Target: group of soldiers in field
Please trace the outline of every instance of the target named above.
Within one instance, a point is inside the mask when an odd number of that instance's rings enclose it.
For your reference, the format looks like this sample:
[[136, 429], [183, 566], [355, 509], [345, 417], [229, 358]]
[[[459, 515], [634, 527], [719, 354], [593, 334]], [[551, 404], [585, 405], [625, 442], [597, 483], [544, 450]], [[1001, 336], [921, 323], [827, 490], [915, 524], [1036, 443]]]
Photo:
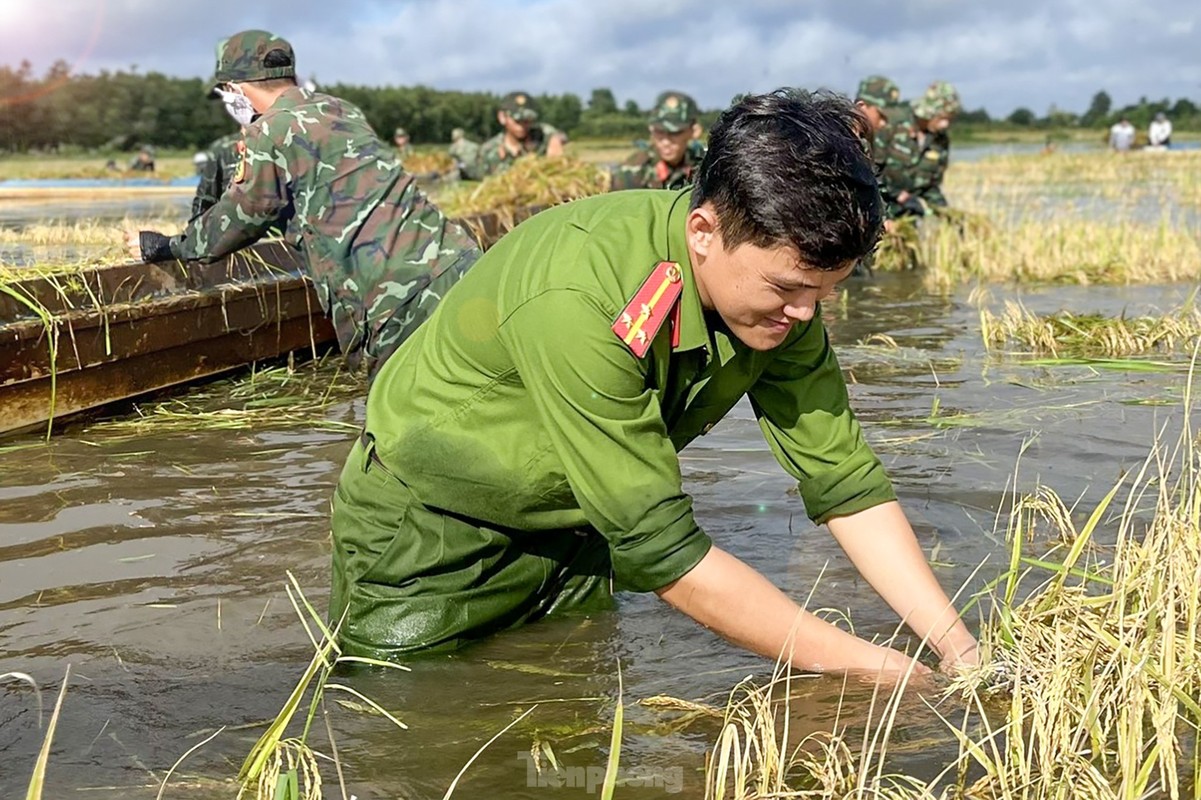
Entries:
[[[854, 100], [871, 127], [871, 147], [888, 219], [926, 216], [948, 203], [941, 188], [950, 153], [949, 127], [961, 108], [958, 93], [951, 84], [936, 80], [915, 102], [902, 100], [898, 86], [886, 76], [874, 75], [861, 81]], [[707, 151], [697, 103], [690, 95], [678, 91], [664, 91], [657, 97], [647, 119], [649, 139], [637, 143], [636, 151], [611, 171], [613, 190], [640, 188], [679, 189], [693, 183], [695, 172]], [[481, 144], [468, 139], [462, 127], [454, 129], [448, 151], [461, 178], [480, 181], [503, 170], [521, 156], [561, 156], [569, 137], [564, 132], [541, 120], [535, 98], [526, 92], [514, 91], [502, 98], [496, 114], [501, 131]], [[218, 200], [240, 160], [239, 144], [243, 135], [240, 129], [211, 143], [201, 168], [201, 179], [190, 213], [194, 218]], [[410, 137], [405, 127], [394, 129], [393, 146], [402, 162], [413, 153]]]
[[948, 204], [942, 190], [942, 183], [949, 160], [950, 148], [949, 128], [962, 106], [957, 92], [951, 84], [941, 81], [932, 82], [922, 96], [912, 103], [902, 101], [897, 85], [886, 77], [874, 74], [860, 82], [856, 96], [856, 102], [874, 131], [873, 152], [879, 186], [886, 205], [886, 215], [889, 220], [907, 216], [923, 217]]

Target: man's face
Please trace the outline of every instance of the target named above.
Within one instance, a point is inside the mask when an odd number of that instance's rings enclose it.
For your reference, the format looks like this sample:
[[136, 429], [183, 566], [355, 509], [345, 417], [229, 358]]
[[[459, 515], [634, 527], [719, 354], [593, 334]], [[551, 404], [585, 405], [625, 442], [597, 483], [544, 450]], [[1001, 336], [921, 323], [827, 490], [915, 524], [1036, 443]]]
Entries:
[[506, 112], [498, 112], [498, 119], [505, 132], [511, 136], [523, 142], [529, 135], [530, 130], [534, 123], [534, 120], [517, 120]]
[[398, 135], [394, 137], [395, 145], [399, 148], [404, 148], [408, 146], [409, 142], [409, 137], [406, 135]]
[[814, 317], [818, 303], [830, 295], [853, 268], [853, 261], [836, 271], [819, 270], [804, 264], [793, 247], [765, 248], [746, 243], [729, 250], [725, 246], [720, 233], [705, 221], [694, 221], [693, 216], [702, 213], [706, 206], [690, 212], [688, 233], [695, 274], [704, 307], [718, 312], [733, 335], [753, 350], [766, 351], [781, 345], [797, 323], [807, 322]]
[[873, 131], [878, 131], [884, 128], [887, 124], [887, 118], [881, 109], [874, 105], [861, 101], [857, 101], [857, 106], [868, 121]]
[[652, 144], [661, 159], [671, 166], [675, 166], [683, 161], [687, 146], [693, 137], [691, 128], [674, 133], [668, 131], [664, 128], [652, 125], [649, 130]]
[[929, 130], [936, 132], [946, 131], [952, 125], [952, 116], [944, 114], [940, 114], [929, 120]]

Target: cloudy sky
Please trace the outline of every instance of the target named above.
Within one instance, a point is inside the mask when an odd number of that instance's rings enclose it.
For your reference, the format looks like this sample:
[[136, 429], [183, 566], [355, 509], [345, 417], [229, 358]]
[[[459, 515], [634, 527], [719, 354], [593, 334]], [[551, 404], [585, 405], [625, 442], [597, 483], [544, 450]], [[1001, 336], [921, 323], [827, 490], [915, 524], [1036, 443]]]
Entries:
[[996, 116], [1026, 105], [1041, 114], [1051, 105], [1083, 112], [1094, 92], [1104, 87], [1120, 105], [1144, 96], [1201, 99], [1201, 3], [1197, 0], [851, 0], [656, 0], [286, 0], [0, 0], [0, 60], [12, 64], [28, 58], [39, 71], [60, 57], [82, 72], [131, 67], [184, 76], [211, 75], [215, 40], [246, 27], [265, 27], [293, 41], [301, 72], [323, 83], [424, 84], [442, 88], [543, 92], [573, 91], [586, 97], [592, 87], [610, 86], [621, 102], [634, 98], [643, 108], [664, 87], [691, 91], [705, 108], [723, 105], [737, 92], [793, 85], [852, 91], [860, 76], [878, 71], [895, 79], [908, 97], [937, 77], [957, 84], [968, 108], [985, 107]]

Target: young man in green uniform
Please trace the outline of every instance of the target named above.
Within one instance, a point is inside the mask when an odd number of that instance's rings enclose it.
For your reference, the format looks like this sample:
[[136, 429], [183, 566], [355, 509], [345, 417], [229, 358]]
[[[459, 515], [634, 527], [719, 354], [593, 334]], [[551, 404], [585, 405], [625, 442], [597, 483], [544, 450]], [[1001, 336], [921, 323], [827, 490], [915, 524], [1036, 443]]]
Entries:
[[612, 189], [653, 188], [680, 189], [692, 183], [694, 174], [705, 154], [704, 144], [697, 138], [699, 130], [697, 104], [688, 94], [668, 90], [659, 95], [651, 112], [648, 126], [651, 139], [649, 146], [640, 149], [612, 173]]
[[748, 395], [769, 446], [783, 467], [797, 479], [808, 516], [829, 528], [863, 575], [918, 635], [927, 638], [947, 667], [975, 659], [975, 643], [930, 570], [880, 462], [865, 442], [820, 318], [819, 302], [877, 242], [882, 222], [880, 196], [863, 143], [864, 121], [844, 98], [782, 91], [747, 97], [721, 116], [692, 190], [614, 192], [546, 210], [521, 225], [492, 248], [382, 370], [369, 394], [365, 430], [345, 465], [334, 499], [331, 612], [346, 652], [395, 657], [416, 651], [449, 649], [560, 610], [605, 608], [614, 588], [656, 593], [669, 604], [743, 647], [804, 669], [898, 673], [913, 665], [905, 655], [857, 638], [806, 612], [752, 568], [713, 545], [698, 525], [683, 485], [677, 453]]
[[405, 172], [394, 151], [378, 138], [360, 109], [339, 98], [301, 88], [296, 84], [294, 54], [289, 42], [266, 31], [248, 29], [219, 43], [215, 80], [232, 115], [243, 124], [245, 134], [241, 160], [224, 194], [205, 212], [191, 220], [181, 235], [170, 237], [154, 231], [142, 231], [126, 240], [132, 254], [148, 262], [175, 259], [213, 261], [252, 244], [286, 217], [285, 240], [300, 249], [323, 308], [330, 314], [343, 353], [353, 364], [364, 359], [372, 372], [431, 312], [443, 295], [480, 254], [477, 244], [463, 227], [451, 221], [417, 188], [412, 175]]

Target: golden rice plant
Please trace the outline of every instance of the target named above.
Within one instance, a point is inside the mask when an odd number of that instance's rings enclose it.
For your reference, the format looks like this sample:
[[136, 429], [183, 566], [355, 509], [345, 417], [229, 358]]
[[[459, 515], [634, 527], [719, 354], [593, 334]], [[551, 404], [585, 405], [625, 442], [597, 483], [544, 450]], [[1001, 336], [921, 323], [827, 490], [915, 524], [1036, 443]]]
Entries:
[[749, 677], [731, 690], [722, 721], [722, 729], [707, 758], [705, 800], [765, 800], [769, 798], [820, 798], [824, 800], [858, 800], [863, 797], [884, 800], [934, 800], [941, 795], [935, 793], [935, 782], [928, 783], [906, 775], [886, 773], [883, 768], [889, 740], [897, 718], [898, 702], [906, 688], [906, 681], [891, 687], [876, 687], [890, 693], [874, 731], [870, 723], [861, 743], [854, 750], [845, 726], [836, 721], [831, 731], [818, 731], [796, 739], [790, 731], [789, 710], [793, 677], [789, 668], [778, 666], [768, 684], [759, 687]]
[[[964, 753], [985, 775], [966, 790], [969, 797], [1050, 799], [1093, 798], [1198, 797], [1201, 768], [1197, 747], [1201, 718], [1201, 459], [1186, 413], [1183, 433], [1174, 448], [1157, 441], [1148, 459], [1129, 482], [1122, 508], [1115, 507], [1125, 481], [1116, 484], [1082, 522], [1045, 488], [1036, 502], [1020, 504], [1010, 520], [1010, 569], [1000, 587], [993, 622], [984, 629], [982, 666], [957, 682], [986, 719], [986, 696], [991, 693], [1003, 701], [1006, 719], [977, 742], [963, 737]], [[1056, 555], [1033, 559], [1022, 552], [1034, 520], [1058, 529]], [[1025, 595], [1025, 583], [1048, 572], [1050, 576]], [[1115, 537], [1112, 546], [1099, 541], [1103, 531]]]
[[1098, 314], [1078, 314], [1064, 310], [1046, 316], [1029, 311], [1021, 303], [1009, 300], [1001, 314], [982, 308], [980, 312], [982, 336], [988, 351], [1008, 351], [1016, 349], [1029, 353], [1054, 357], [1125, 356], [1156, 352], [1169, 352], [1192, 346], [1201, 335], [1201, 312], [1191, 304], [1160, 316], [1110, 317]]
[[416, 152], [403, 160], [404, 170], [414, 175], [443, 174], [455, 169], [455, 161], [448, 153], [438, 150]]
[[1085, 219], [1072, 216], [1040, 217], [1028, 215], [992, 229], [979, 229], [969, 233], [949, 224], [928, 225], [923, 232], [921, 262], [927, 267], [926, 280], [931, 289], [944, 291], [970, 282], [1021, 282], [1091, 284], [1155, 284], [1195, 280], [1201, 277], [1201, 245], [1195, 232], [1183, 229], [1166, 217], [1153, 224], [1130, 220], [1111, 222]]
[[74, 220], [53, 220], [36, 223], [13, 229], [0, 228], [0, 244], [22, 245], [33, 248], [46, 247], [115, 246], [123, 248], [125, 231], [130, 230], [156, 230], [171, 235], [179, 232], [182, 228], [181, 220], [176, 218], [128, 218], [115, 222], [94, 219]]
[[489, 177], [475, 187], [465, 187], [451, 193], [441, 200], [440, 206], [453, 218], [492, 212], [500, 217], [502, 226], [511, 225], [516, 212], [524, 208], [555, 205], [608, 191], [610, 180], [608, 170], [566, 156], [553, 158], [526, 156], [517, 160], [506, 170]]

